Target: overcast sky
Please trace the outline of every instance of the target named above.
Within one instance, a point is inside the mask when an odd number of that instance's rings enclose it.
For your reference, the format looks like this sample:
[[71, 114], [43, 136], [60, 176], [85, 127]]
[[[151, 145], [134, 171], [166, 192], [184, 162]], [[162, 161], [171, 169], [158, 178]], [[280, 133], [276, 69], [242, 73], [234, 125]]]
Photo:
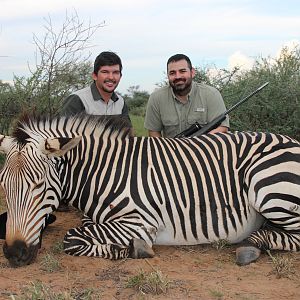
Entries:
[[92, 61], [101, 51], [110, 50], [119, 54], [123, 62], [124, 72], [118, 90], [123, 93], [132, 85], [139, 85], [142, 90], [153, 91], [155, 84], [165, 79], [166, 60], [175, 53], [184, 53], [190, 57], [194, 66], [202, 66], [215, 65], [219, 68], [231, 68], [235, 63], [248, 67], [253, 58], [270, 56], [275, 57], [282, 46], [289, 45], [293, 42], [299, 43], [300, 37], [300, 0], [248, 0], [183, 0], [179, 1], [159, 0], [116, 0], [112, 1], [90, 0], [0, 0], [0, 81], [11, 81], [14, 74], [18, 76], [28, 75], [28, 63], [33, 67], [35, 49], [33, 43], [33, 34], [43, 38], [45, 31], [43, 27], [46, 18], [50, 16], [53, 24], [59, 26], [65, 19], [66, 11], [70, 14], [76, 11], [80, 20], [94, 24], [105, 22], [105, 26], [99, 29], [92, 39]]

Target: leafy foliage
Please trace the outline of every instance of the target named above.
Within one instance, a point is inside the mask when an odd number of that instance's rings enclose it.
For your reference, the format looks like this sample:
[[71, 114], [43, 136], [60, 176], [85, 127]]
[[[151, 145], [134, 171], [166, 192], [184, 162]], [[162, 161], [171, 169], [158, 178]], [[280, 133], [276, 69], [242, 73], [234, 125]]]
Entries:
[[228, 108], [232, 107], [236, 103], [250, 94], [263, 84], [269, 81], [269, 85], [255, 96], [251, 98], [230, 113], [230, 123], [232, 131], [261, 131], [285, 134], [300, 140], [300, 50], [298, 45], [295, 49], [291, 50], [283, 48], [278, 58], [258, 58], [251, 70], [242, 72], [237, 68], [231, 72], [225, 70], [221, 70], [212, 77], [207, 75], [207, 72], [198, 72], [196, 75], [195, 80], [203, 81], [219, 89]]
[[126, 101], [130, 114], [138, 116], [145, 116], [146, 106], [149, 96], [150, 96], [148, 92], [139, 90], [139, 86], [137, 85], [138, 86], [133, 86], [129, 87], [128, 92], [129, 93], [124, 95], [124, 100]]

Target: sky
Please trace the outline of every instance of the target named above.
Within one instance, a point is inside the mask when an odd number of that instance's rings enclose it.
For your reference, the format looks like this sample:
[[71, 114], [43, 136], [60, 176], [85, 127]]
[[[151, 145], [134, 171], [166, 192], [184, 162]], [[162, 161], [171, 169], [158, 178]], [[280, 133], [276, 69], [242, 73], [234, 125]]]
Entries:
[[186, 0], [182, 1], [156, 0], [116, 0], [112, 1], [94, 0], [0, 0], [0, 80], [7, 82], [12, 82], [14, 76], [29, 76], [29, 67], [35, 67], [35, 54], [36, 50], [33, 40], [33, 34], [42, 39], [45, 34], [45, 20], [50, 18], [54, 28], [60, 28], [65, 20], [66, 14], [70, 15], [76, 12], [80, 20], [86, 24], [100, 24], [105, 22], [105, 26], [99, 28], [90, 40], [91, 62], [100, 52], [109, 50], [115, 52], [121, 57], [123, 64], [123, 76], [118, 88], [121, 93], [126, 93], [129, 87], [138, 85], [140, 89], [151, 93], [166, 77], [166, 62], [171, 55], [178, 53], [183, 53], [189, 56], [194, 66], [199, 67], [213, 67], [230, 69], [237, 65], [243, 68], [250, 68], [255, 59], [261, 57], [276, 57], [282, 47], [300, 43], [300, 0], [294, 0]]

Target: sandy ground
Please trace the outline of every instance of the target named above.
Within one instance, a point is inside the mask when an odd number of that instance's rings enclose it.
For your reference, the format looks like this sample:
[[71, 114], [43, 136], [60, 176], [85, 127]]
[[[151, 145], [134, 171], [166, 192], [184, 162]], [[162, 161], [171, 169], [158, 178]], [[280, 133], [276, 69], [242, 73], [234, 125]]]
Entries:
[[[271, 257], [264, 253], [257, 262], [245, 267], [240, 267], [235, 264], [235, 246], [227, 247], [219, 250], [210, 245], [205, 245], [189, 247], [178, 247], [156, 246], [154, 248], [156, 255], [153, 259], [135, 260], [111, 261], [99, 258], [79, 257], [72, 257], [56, 250], [57, 246], [60, 245], [66, 230], [80, 224], [80, 214], [72, 209], [68, 212], [56, 212], [57, 221], [48, 227], [44, 235], [42, 247], [39, 252], [37, 261], [31, 265], [20, 268], [11, 268], [5, 258], [2, 249], [3, 241], [0, 241], [0, 299], [12, 299], [11, 295], [15, 295], [15, 299], [25, 294], [40, 281], [45, 289], [52, 293], [52, 299], [202, 299], [206, 300], [215, 299], [235, 299], [242, 300], [281, 299], [296, 300], [300, 299], [300, 253], [271, 253], [279, 261], [283, 261], [282, 267], [286, 267], [286, 271], [275, 272]], [[162, 294], [157, 295], [153, 292], [154, 287], [145, 286], [139, 290], [125, 286], [128, 282], [142, 273], [146, 275], [152, 273], [161, 274], [167, 287]], [[49, 270], [45, 261], [50, 256], [58, 265], [58, 270]], [[53, 295], [60, 295], [66, 298], [53, 297]], [[29, 299], [41, 299], [33, 297]]]

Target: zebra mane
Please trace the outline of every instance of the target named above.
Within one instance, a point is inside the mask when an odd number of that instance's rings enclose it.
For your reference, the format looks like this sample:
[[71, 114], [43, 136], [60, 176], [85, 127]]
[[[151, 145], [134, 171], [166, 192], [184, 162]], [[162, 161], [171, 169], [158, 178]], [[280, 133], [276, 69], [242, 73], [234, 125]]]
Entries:
[[35, 138], [40, 137], [44, 138], [53, 137], [72, 137], [80, 135], [88, 135], [92, 133], [99, 136], [105, 131], [109, 134], [115, 133], [117, 137], [125, 138], [130, 136], [131, 130], [131, 125], [128, 119], [120, 115], [108, 116], [96, 116], [84, 114], [80, 114], [73, 116], [63, 116], [51, 117], [43, 115], [29, 114], [24, 114], [17, 120], [13, 129], [12, 137], [16, 139], [19, 144], [26, 144], [29, 138]]

